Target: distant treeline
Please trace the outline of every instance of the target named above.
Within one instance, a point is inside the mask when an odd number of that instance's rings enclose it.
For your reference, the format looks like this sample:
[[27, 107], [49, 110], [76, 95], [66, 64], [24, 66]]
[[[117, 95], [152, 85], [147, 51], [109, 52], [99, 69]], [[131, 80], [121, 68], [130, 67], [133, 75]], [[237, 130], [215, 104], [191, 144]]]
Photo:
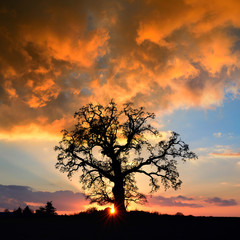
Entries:
[[53, 206], [52, 201], [48, 201], [44, 207], [40, 207], [39, 209], [35, 210], [35, 211], [29, 208], [29, 206], [27, 206], [24, 208], [19, 207], [11, 212], [7, 209], [5, 209], [3, 213], [0, 214], [3, 216], [22, 216], [26, 217], [35, 215], [38, 216], [53, 216], [57, 215], [56, 208]]
[[[12, 211], [7, 210], [9, 209], [5, 209], [4, 212], [0, 212], [0, 217], [3, 216], [21, 217], [40, 216], [46, 217], [50, 216], [58, 216], [57, 211], [55, 207], [53, 206], [52, 201], [48, 201], [44, 207], [40, 207], [34, 211], [28, 205], [24, 208], [19, 207]], [[73, 214], [68, 216], [91, 217], [105, 216], [106, 217], [113, 216], [111, 213], [111, 209], [112, 208], [108, 207], [103, 210], [99, 210], [95, 207], [91, 207], [86, 210], [78, 213]], [[151, 212], [137, 211], [131, 211], [126, 213], [128, 215], [136, 215], [140, 216], [144, 215], [145, 217], [148, 216], [157, 216], [162, 215], [169, 216], [171, 215], [165, 214], [161, 214], [157, 212], [149, 213]], [[184, 216], [184, 214], [180, 212], [176, 212], [175, 216]], [[115, 218], [119, 217], [116, 213]]]

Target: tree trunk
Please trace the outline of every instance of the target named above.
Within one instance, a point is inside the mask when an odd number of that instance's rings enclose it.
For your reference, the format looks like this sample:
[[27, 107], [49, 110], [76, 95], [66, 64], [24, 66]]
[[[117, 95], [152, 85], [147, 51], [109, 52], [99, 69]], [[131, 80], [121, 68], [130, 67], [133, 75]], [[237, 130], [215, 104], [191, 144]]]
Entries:
[[125, 200], [124, 192], [123, 181], [122, 179], [118, 179], [115, 183], [113, 188], [112, 190], [114, 197], [114, 207], [119, 214], [125, 213], [126, 211], [124, 200]]
[[113, 165], [112, 165], [115, 177], [114, 184], [114, 186], [112, 190], [114, 197], [114, 207], [118, 213], [119, 214], [125, 213], [126, 211], [124, 200], [125, 200], [125, 194], [123, 181], [123, 177], [121, 171], [121, 163], [114, 157], [113, 156], [112, 161]]

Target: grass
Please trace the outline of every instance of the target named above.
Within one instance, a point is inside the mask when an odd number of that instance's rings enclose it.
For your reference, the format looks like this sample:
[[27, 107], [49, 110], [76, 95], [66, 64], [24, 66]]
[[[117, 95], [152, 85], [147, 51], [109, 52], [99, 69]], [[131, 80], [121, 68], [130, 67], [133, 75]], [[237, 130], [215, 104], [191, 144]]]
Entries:
[[37, 240], [72, 239], [107, 239], [122, 239], [126, 240], [131, 239], [202, 239], [237, 239], [239, 228], [240, 230], [240, 218], [205, 217], [161, 215], [154, 213], [142, 212], [136, 211], [130, 212], [123, 216], [110, 215], [105, 211], [95, 211], [88, 213], [81, 213], [77, 215], [67, 216], [62, 215], [49, 217], [39, 217], [35, 216], [29, 217], [14, 217], [12, 216], [0, 218], [0, 234], [5, 237], [3, 239]]

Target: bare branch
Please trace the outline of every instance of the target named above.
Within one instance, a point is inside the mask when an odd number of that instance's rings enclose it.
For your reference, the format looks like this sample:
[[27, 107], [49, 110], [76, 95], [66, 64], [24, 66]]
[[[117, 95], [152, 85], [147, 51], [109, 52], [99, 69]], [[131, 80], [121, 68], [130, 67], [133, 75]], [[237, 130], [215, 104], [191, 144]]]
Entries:
[[[161, 135], [159, 131], [152, 126], [148, 122], [155, 118], [155, 114], [151, 113], [145, 112], [144, 108], [134, 108], [131, 103], [125, 104], [122, 110], [119, 111], [115, 102], [112, 99], [107, 106], [89, 104], [79, 109], [74, 116], [77, 122], [73, 131], [62, 130], [63, 137], [58, 146], [54, 149], [59, 152], [56, 167], [62, 172], [66, 172], [69, 178], [76, 172], [81, 170], [80, 181], [89, 199], [100, 204], [105, 204], [112, 201], [122, 209], [131, 202], [143, 203], [147, 201], [144, 195], [138, 192], [134, 176], [137, 173], [147, 176], [150, 180], [151, 192], [158, 190], [160, 186], [158, 179], [165, 189], [171, 187], [177, 189], [181, 186], [181, 182], [177, 168], [177, 164], [179, 160], [184, 161], [197, 158], [196, 154], [188, 150], [189, 146], [182, 141], [177, 133], [173, 132], [169, 139], [161, 141], [154, 145], [146, 138], [149, 133], [157, 137]], [[133, 160], [129, 157], [134, 151], [135, 156]], [[147, 170], [146, 166], [151, 166], [151, 171]], [[123, 145], [120, 141], [124, 141]]]

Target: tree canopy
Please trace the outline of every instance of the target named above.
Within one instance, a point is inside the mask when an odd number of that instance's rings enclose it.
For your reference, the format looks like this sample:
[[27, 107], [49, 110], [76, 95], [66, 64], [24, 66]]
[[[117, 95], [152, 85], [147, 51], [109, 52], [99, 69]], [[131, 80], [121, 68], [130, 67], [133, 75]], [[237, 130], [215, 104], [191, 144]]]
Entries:
[[196, 154], [190, 151], [188, 145], [183, 142], [178, 134], [174, 132], [169, 133], [168, 137], [164, 139], [158, 129], [149, 123], [155, 118], [155, 114], [146, 112], [143, 107], [135, 108], [132, 103], [125, 104], [120, 110], [115, 102], [112, 99], [107, 106], [96, 104], [89, 104], [79, 109], [75, 114], [76, 124], [73, 130], [62, 130], [63, 137], [58, 146], [54, 149], [59, 152], [56, 167], [62, 172], [67, 172], [70, 179], [75, 171], [80, 171], [80, 181], [87, 196], [92, 202], [96, 202], [102, 205], [109, 203], [114, 203], [115, 208], [121, 211], [125, 211], [128, 204], [132, 201], [139, 203], [146, 203], [146, 197], [138, 191], [135, 179], [136, 173], [142, 174], [148, 177], [150, 181], [151, 192], [157, 191], [162, 184], [166, 190], [170, 187], [177, 189], [181, 186], [182, 182], [179, 178], [179, 174], [177, 168], [178, 161], [197, 158]]

